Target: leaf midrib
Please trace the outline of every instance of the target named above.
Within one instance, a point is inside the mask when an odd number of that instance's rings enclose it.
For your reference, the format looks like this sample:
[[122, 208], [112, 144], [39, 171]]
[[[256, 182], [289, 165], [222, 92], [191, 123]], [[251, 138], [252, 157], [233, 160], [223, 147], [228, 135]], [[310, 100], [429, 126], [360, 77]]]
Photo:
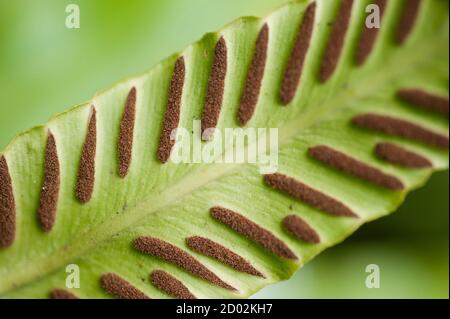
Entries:
[[[13, 269], [1, 276], [2, 280], [0, 284], [0, 296], [50, 275], [65, 265], [93, 251], [111, 237], [132, 227], [145, 217], [162, 209], [176, 205], [186, 196], [210, 182], [231, 174], [239, 168], [246, 167], [251, 164], [207, 164], [192, 171], [177, 183], [160, 193], [152, 194], [140, 203], [132, 207], [128, 207], [118, 215], [114, 214], [112, 218], [88, 230], [50, 255], [34, 262], [28, 261], [23, 267], [15, 265]], [[361, 90], [351, 87], [341, 91], [332, 99], [328, 98], [327, 102], [320, 105], [308, 106], [305, 113], [300, 112], [297, 117], [279, 129], [279, 142], [280, 148], [293, 137], [299, 135], [303, 130], [311, 127], [321, 122], [320, 118], [325, 112], [327, 117], [340, 111], [346, 106], [344, 102], [351, 98], [355, 100], [370, 95], [370, 92], [377, 92], [387, 81], [383, 81], [384, 77], [391, 80], [401, 75], [403, 70], [409, 70], [408, 65], [415, 65], [414, 61], [423, 61], [423, 56], [430, 56], [426, 52], [435, 52], [440, 43], [433, 38], [439, 38], [439, 31], [435, 36], [428, 38], [429, 45], [422, 43], [419, 49], [405, 57], [397, 52], [390, 62], [384, 64], [385, 68], [380, 70], [389, 70], [389, 72], [379, 72], [358, 82]], [[369, 220], [361, 220], [355, 228], [364, 223]], [[405, 188], [404, 193], [409, 191]]]

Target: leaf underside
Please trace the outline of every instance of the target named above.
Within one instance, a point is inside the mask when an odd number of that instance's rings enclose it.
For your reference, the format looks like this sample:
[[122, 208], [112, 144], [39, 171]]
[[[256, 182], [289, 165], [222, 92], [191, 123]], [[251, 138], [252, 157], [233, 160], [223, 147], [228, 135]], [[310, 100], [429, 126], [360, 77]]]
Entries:
[[[0, 165], [0, 296], [15, 298], [111, 298], [244, 298], [272, 283], [289, 278], [302, 265], [326, 248], [342, 241], [364, 223], [395, 211], [409, 191], [423, 185], [434, 170], [447, 169], [448, 163], [448, 2], [432, 0], [410, 1], [331, 1], [316, 0], [289, 3], [265, 18], [241, 18], [162, 62], [143, 75], [126, 80], [99, 94], [89, 101], [53, 118], [44, 126], [36, 127], [16, 137], [2, 154]], [[174, 126], [193, 130], [193, 120], [202, 120], [203, 127], [232, 128], [236, 127], [279, 128], [279, 173], [263, 176], [255, 164], [176, 164], [167, 159], [172, 147], [166, 136]], [[373, 2], [382, 8], [381, 29], [369, 29], [365, 26], [366, 6]], [[80, 267], [80, 289], [66, 289], [66, 267], [71, 263]]]

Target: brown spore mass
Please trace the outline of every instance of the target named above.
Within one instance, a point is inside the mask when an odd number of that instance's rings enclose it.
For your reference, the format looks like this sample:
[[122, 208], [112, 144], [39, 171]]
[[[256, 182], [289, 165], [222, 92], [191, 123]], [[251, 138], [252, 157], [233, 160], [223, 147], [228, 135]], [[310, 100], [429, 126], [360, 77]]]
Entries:
[[170, 295], [178, 299], [196, 299], [196, 298], [183, 283], [168, 273], [162, 270], [154, 270], [150, 275], [150, 280], [156, 287]]
[[408, 150], [400, 146], [390, 143], [384, 142], [386, 143], [379, 143], [376, 145], [375, 152], [377, 156], [381, 159], [394, 164], [412, 168], [428, 168], [433, 166], [430, 160], [418, 154]]
[[291, 177], [278, 173], [264, 175], [264, 180], [266, 184], [272, 188], [287, 194], [309, 205], [332, 215], [357, 218], [358, 216], [349, 208], [341, 202], [329, 196], [298, 181]]
[[62, 289], [53, 289], [50, 293], [50, 299], [80, 299], [76, 295], [66, 290]]
[[176, 60], [169, 89], [168, 95], [167, 106], [164, 118], [157, 154], [158, 159], [162, 163], [166, 163], [170, 157], [171, 151], [175, 143], [175, 139], [171, 139], [171, 134], [179, 126], [181, 107], [181, 102], [185, 77], [185, 64], [184, 57], [182, 56]]
[[269, 38], [269, 29], [267, 23], [265, 23], [260, 31], [256, 42], [255, 51], [248, 71], [243, 93], [240, 102], [240, 107], [238, 113], [238, 121], [241, 126], [245, 125], [250, 120], [254, 113], [259, 96], [266, 63], [267, 53], [267, 49]]
[[419, 8], [422, 0], [407, 0], [404, 7], [399, 20], [396, 31], [395, 37], [396, 43], [403, 44], [411, 32], [414, 26], [419, 12]]
[[339, 10], [335, 19], [332, 25], [332, 31], [331, 31], [325, 52], [323, 56], [320, 71], [319, 78], [321, 82], [325, 82], [331, 77], [335, 70], [339, 60], [344, 43], [345, 38], [349, 24], [353, 2], [353, 0], [342, 0]]
[[86, 203], [90, 201], [93, 192], [95, 180], [95, 167], [96, 145], [97, 141], [96, 134], [96, 110], [92, 105], [91, 113], [86, 136], [82, 151], [77, 179], [77, 182], [75, 194], [77, 199], [82, 203]]
[[100, 281], [101, 285], [107, 292], [116, 297], [122, 299], [150, 299], [148, 296], [128, 282], [128, 281], [124, 279], [118, 275], [113, 273], [107, 273], [102, 275]]
[[60, 167], [55, 139], [52, 133], [49, 130], [45, 152], [44, 171], [44, 177], [43, 184], [41, 189], [38, 213], [40, 224], [44, 232], [50, 232], [56, 220], [56, 215], [60, 185]]
[[255, 242], [264, 248], [278, 256], [288, 259], [296, 260], [298, 258], [287, 245], [270, 232], [242, 215], [231, 210], [221, 207], [212, 207], [210, 210], [212, 217], [253, 241]]
[[367, 113], [356, 116], [352, 119], [352, 123], [362, 128], [372, 130], [386, 134], [402, 137], [443, 149], [448, 149], [449, 145], [449, 137], [432, 131], [419, 125], [412, 123], [408, 121], [384, 115], [380, 115], [372, 113]]
[[[364, 22], [362, 33], [358, 43], [358, 47], [356, 53], [356, 61], [357, 65], [362, 65], [370, 54], [372, 50], [374, 45], [380, 28], [372, 27], [374, 28], [368, 28]], [[377, 5], [379, 9], [380, 17], [380, 24], [382, 19], [387, 2], [387, 0], [376, 0], [373, 4]]]
[[402, 100], [420, 108], [430, 111], [443, 114], [448, 116], [449, 110], [449, 101], [448, 97], [440, 96], [430, 93], [421, 89], [411, 88], [413, 89], [401, 89], [397, 92], [397, 96]]
[[136, 88], [132, 87], [128, 94], [126, 101], [124, 110], [120, 124], [120, 128], [118, 148], [119, 166], [118, 172], [120, 177], [124, 178], [127, 174], [132, 160], [133, 138], [135, 121], [136, 107]]
[[217, 43], [215, 49], [215, 54], [210, 76], [208, 82], [207, 92], [203, 112], [201, 122], [202, 134], [203, 140], [210, 140], [213, 134], [206, 134], [204, 130], [211, 129], [215, 129], [217, 125], [222, 106], [223, 100], [225, 81], [227, 70], [227, 46], [224, 37], [222, 36]]
[[254, 276], [265, 278], [265, 276], [251, 265], [249, 262], [237, 254], [222, 245], [211, 240], [210, 239], [198, 236], [194, 236], [186, 238], [186, 242], [187, 246], [197, 252], [217, 260], [239, 271], [247, 273]]
[[306, 242], [316, 244], [320, 243], [320, 238], [316, 231], [307, 224], [304, 220], [299, 217], [295, 215], [288, 215], [283, 219], [282, 224], [284, 228], [298, 239], [302, 240]]
[[205, 266], [183, 250], [167, 242], [157, 238], [142, 236], [134, 239], [133, 246], [139, 251], [148, 254], [174, 264], [190, 273], [211, 283], [220, 287], [230, 290], [234, 290], [236, 289], [223, 281]]
[[3, 154], [0, 158], [0, 248], [4, 248], [8, 247], [12, 245], [15, 239], [16, 227], [16, 210], [11, 178], [7, 162]]
[[304, 63], [310, 45], [310, 41], [313, 31], [315, 17], [316, 3], [312, 2], [307, 7], [301, 22], [294, 45], [285, 70], [280, 90], [280, 96], [281, 102], [285, 105], [289, 104], [294, 97], [300, 81]]
[[308, 148], [308, 154], [315, 159], [333, 168], [361, 179], [379, 186], [396, 191], [404, 189], [404, 185], [397, 177], [387, 174], [376, 168], [325, 145], [319, 145]]

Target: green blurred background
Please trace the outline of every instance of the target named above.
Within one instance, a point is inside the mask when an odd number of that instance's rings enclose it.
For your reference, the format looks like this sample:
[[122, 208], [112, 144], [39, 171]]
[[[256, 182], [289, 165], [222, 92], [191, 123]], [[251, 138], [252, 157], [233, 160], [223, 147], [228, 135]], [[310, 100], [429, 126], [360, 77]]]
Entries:
[[[45, 123], [51, 115], [87, 100], [116, 81], [145, 71], [162, 59], [198, 39], [206, 32], [215, 30], [239, 16], [248, 15], [264, 16], [287, 0], [38, 0], [0, 0], [0, 150], [18, 133], [34, 125]], [[322, 254], [308, 264], [290, 280], [266, 288], [258, 293], [254, 298], [449, 298], [448, 259], [448, 172], [433, 175], [426, 187], [411, 194], [405, 204], [393, 215], [364, 226], [353, 236], [338, 246]], [[71, 3], [79, 5], [81, 18], [81, 29], [65, 28], [66, 6]], [[369, 264], [377, 264], [381, 271], [381, 285], [379, 289], [367, 289], [365, 267]]]

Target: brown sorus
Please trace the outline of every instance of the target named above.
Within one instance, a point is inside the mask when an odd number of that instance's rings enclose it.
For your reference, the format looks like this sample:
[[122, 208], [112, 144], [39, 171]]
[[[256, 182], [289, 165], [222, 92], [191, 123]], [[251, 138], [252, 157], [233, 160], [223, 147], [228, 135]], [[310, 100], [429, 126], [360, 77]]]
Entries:
[[185, 251], [169, 243], [160, 239], [152, 237], [141, 236], [134, 240], [133, 245], [138, 251], [148, 254], [174, 264], [190, 273], [211, 283], [220, 287], [230, 290], [234, 290], [236, 289], [223, 281], [216, 275], [206, 267]]
[[126, 280], [116, 274], [112, 273], [107, 273], [102, 275], [100, 281], [101, 285], [106, 291], [112, 295], [121, 299], [150, 299], [149, 297]]
[[339, 216], [354, 217], [358, 217], [353, 211], [341, 202], [305, 184], [298, 181], [291, 177], [278, 173], [264, 175], [264, 180], [267, 185], [277, 190], [287, 194], [309, 205], [332, 215]]
[[60, 167], [55, 139], [52, 133], [49, 130], [45, 149], [44, 172], [43, 184], [41, 190], [38, 214], [41, 227], [45, 232], [50, 232], [55, 222], [60, 184]]
[[404, 120], [384, 115], [380, 115], [372, 113], [368, 113], [356, 116], [352, 119], [352, 123], [360, 127], [391, 135], [398, 136], [420, 142], [443, 149], [448, 149], [449, 145], [449, 140], [447, 136], [434, 132], [417, 124]]
[[86, 136], [82, 150], [77, 179], [76, 191], [75, 194], [77, 199], [82, 203], [86, 203], [90, 201], [93, 192], [95, 180], [95, 168], [96, 146], [97, 141], [96, 134], [96, 111], [93, 105], [92, 107]]
[[345, 38], [349, 24], [352, 8], [353, 0], [342, 0], [341, 4], [336, 17], [332, 25], [332, 30], [330, 34], [328, 42], [322, 59], [319, 77], [321, 82], [325, 82], [331, 77], [335, 70], [339, 61], [342, 49], [344, 44]]
[[120, 177], [124, 178], [127, 174], [132, 160], [133, 138], [135, 121], [136, 105], [136, 88], [132, 87], [128, 94], [126, 101], [124, 110], [120, 124], [120, 128], [118, 148], [119, 166], [118, 172]]
[[298, 239], [302, 240], [306, 242], [316, 244], [320, 243], [320, 238], [316, 231], [307, 224], [304, 220], [299, 217], [295, 215], [288, 215], [283, 219], [282, 224], [284, 228]]
[[242, 215], [231, 210], [221, 207], [212, 207], [210, 210], [212, 217], [253, 241], [274, 254], [287, 259], [297, 260], [297, 257], [287, 245], [270, 232]]
[[414, 168], [425, 168], [432, 167], [431, 161], [421, 155], [408, 150], [400, 146], [390, 143], [385, 142], [383, 143], [379, 143], [376, 145], [375, 152], [380, 159], [384, 160], [393, 164]]
[[289, 104], [294, 97], [300, 81], [304, 63], [310, 45], [310, 41], [313, 30], [315, 17], [316, 3], [312, 2], [307, 7], [299, 27], [295, 41], [284, 73], [280, 90], [280, 96], [281, 102], [285, 105]]
[[411, 32], [414, 26], [419, 12], [419, 8], [422, 0], [407, 0], [404, 7], [399, 20], [396, 31], [395, 38], [398, 44], [402, 44], [407, 38]]
[[196, 299], [196, 298], [183, 283], [168, 273], [162, 270], [154, 270], [150, 275], [150, 280], [156, 287], [170, 295], [178, 299]]
[[349, 174], [364, 180], [382, 187], [397, 191], [404, 189], [404, 185], [397, 177], [387, 174], [376, 168], [325, 145], [319, 145], [308, 148], [308, 154], [312, 157], [321, 162], [338, 170]]
[[180, 119], [181, 103], [182, 96], [185, 77], [185, 66], [184, 57], [180, 56], [175, 62], [168, 94], [167, 105], [158, 148], [157, 157], [161, 163], [166, 163], [170, 157], [171, 151], [176, 141], [171, 136], [172, 132], [178, 127]]
[[205, 140], [209, 140], [212, 138], [212, 134], [211, 130], [215, 129], [217, 125], [222, 106], [225, 83], [225, 79], [227, 71], [227, 47], [223, 35], [216, 44], [214, 59], [208, 82], [207, 92], [201, 121], [202, 137]]
[[215, 259], [239, 271], [247, 273], [251, 275], [261, 277], [265, 277], [262, 273], [257, 270], [246, 260], [232, 251], [218, 243], [206, 238], [198, 236], [194, 236], [192, 237], [186, 238], [186, 242], [187, 246], [197, 252]]
[[53, 289], [50, 293], [50, 298], [53, 299], [80, 299], [76, 295], [66, 290], [62, 289]]
[[240, 102], [240, 107], [238, 113], [238, 121], [241, 126], [245, 125], [250, 120], [254, 113], [260, 92], [267, 56], [267, 49], [269, 38], [269, 29], [267, 23], [265, 23], [260, 31], [256, 42], [255, 51], [249, 68], [247, 74], [247, 76], [243, 92]]
[[397, 96], [402, 100], [407, 102], [413, 105], [424, 109], [430, 111], [447, 115], [448, 117], [449, 109], [449, 101], [448, 97], [441, 96], [430, 93], [421, 89], [411, 88], [409, 89], [401, 89], [397, 92]]
[[[357, 49], [356, 54], [356, 61], [357, 65], [362, 65], [370, 54], [374, 46], [377, 36], [378, 32], [380, 28], [375, 27], [369, 28], [367, 27], [366, 23], [363, 23], [363, 29], [359, 40]], [[386, 6], [387, 0], [375, 0], [373, 4], [378, 6], [379, 10], [380, 18], [380, 24], [382, 19], [384, 12]]]
[[0, 247], [6, 248], [12, 245], [15, 239], [16, 227], [16, 210], [11, 178], [6, 158], [2, 155], [0, 158]]

